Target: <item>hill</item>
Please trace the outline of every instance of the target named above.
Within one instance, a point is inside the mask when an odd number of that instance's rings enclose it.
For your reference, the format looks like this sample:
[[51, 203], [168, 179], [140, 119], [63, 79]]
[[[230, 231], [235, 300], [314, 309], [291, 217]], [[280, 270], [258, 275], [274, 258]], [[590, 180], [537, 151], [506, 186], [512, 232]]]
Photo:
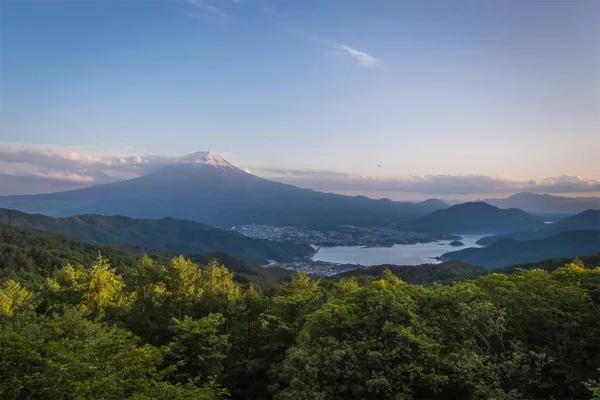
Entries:
[[559, 258], [567, 258], [600, 254], [600, 231], [592, 230], [580, 230], [564, 232], [551, 237], [538, 240], [520, 241], [509, 239], [503, 239], [485, 248], [470, 248], [443, 254], [440, 258], [446, 260], [458, 260], [473, 265], [478, 265], [490, 269], [515, 264], [533, 262], [546, 259]]
[[473, 279], [486, 274], [487, 270], [482, 267], [469, 265], [459, 261], [449, 261], [439, 264], [407, 265], [395, 265], [385, 264], [362, 269], [351, 270], [334, 276], [333, 279], [338, 279], [346, 277], [364, 278], [367, 277], [380, 277], [384, 270], [388, 269], [406, 283], [422, 285], [430, 285], [435, 282], [442, 284], [449, 284], [467, 279]]
[[0, 197], [0, 201], [4, 207], [31, 213], [40, 213], [56, 217], [62, 217], [85, 214], [120, 215], [136, 218], [155, 218], [170, 217], [200, 222], [215, 226], [227, 227], [244, 224], [267, 224], [297, 226], [316, 229], [336, 227], [340, 225], [379, 226], [401, 223], [416, 217], [422, 216], [448, 206], [438, 200], [413, 203], [369, 199], [363, 196], [347, 196], [314, 191], [263, 179], [240, 170], [213, 153], [202, 152], [192, 154], [155, 172], [133, 179], [76, 190], [40, 195]]
[[[334, 281], [344, 278], [354, 278], [360, 282], [373, 280], [379, 278], [385, 270], [389, 270], [395, 275], [407, 283], [425, 286], [429, 286], [435, 283], [446, 285], [467, 280], [475, 279], [491, 273], [506, 274], [512, 274], [522, 270], [540, 269], [551, 272], [571, 262], [575, 259], [571, 258], [563, 258], [549, 259], [526, 263], [516, 264], [491, 270], [478, 266], [473, 266], [460, 261], [448, 261], [438, 264], [406, 265], [380, 265], [352, 270], [328, 278]], [[583, 256], [578, 258], [586, 268], [593, 269], [600, 264], [600, 254], [593, 256]]]
[[544, 194], [539, 194], [522, 192], [504, 199], [494, 198], [482, 200], [500, 208], [518, 208], [533, 214], [563, 214], [571, 215], [583, 212], [588, 209], [600, 209], [600, 198], [596, 197], [567, 197]]
[[506, 234], [490, 236], [485, 237], [478, 240], [477, 244], [484, 246], [490, 245], [502, 239], [511, 239], [523, 241], [528, 240], [534, 240], [546, 238], [564, 232], [575, 230], [600, 230], [600, 210], [588, 210], [579, 214], [565, 218], [553, 224], [548, 224], [537, 230], [523, 231]]
[[[510, 274], [518, 272], [520, 270], [526, 270], [539, 269], [552, 272], [565, 265], [574, 261], [573, 257], [561, 258], [548, 259], [527, 263], [516, 264], [498, 268], [489, 272], [503, 274]], [[577, 257], [581, 262], [585, 268], [592, 269], [600, 265], [600, 253], [593, 256], [585, 256]]]
[[62, 234], [68, 237], [94, 243], [121, 246], [143, 246], [185, 255], [208, 252], [224, 252], [236, 257], [264, 264], [271, 260], [285, 262], [297, 258], [309, 257], [314, 251], [311, 246], [287, 242], [276, 242], [263, 239], [250, 238], [238, 233], [223, 230], [195, 222], [166, 218], [154, 220], [150, 219], [136, 219], [119, 216], [83, 215], [65, 218], [54, 218], [37, 214], [26, 214], [15, 210], [0, 209], [0, 222], [24, 228], [44, 230]]
[[280, 267], [263, 267], [250, 261], [236, 258], [224, 253], [212, 252], [214, 253], [205, 253], [190, 255], [188, 258], [193, 262], [200, 265], [205, 265], [214, 260], [223, 265], [229, 270], [234, 273], [234, 278], [237, 282], [244, 283], [250, 282], [257, 283], [263, 286], [271, 286], [282, 280], [290, 279], [294, 272]]
[[[88, 267], [93, 264], [100, 252], [105, 257], [122, 273], [134, 267], [140, 256], [146, 254], [165, 264], [177, 254], [145, 248], [133, 247], [122, 248], [95, 244], [68, 238], [62, 235], [50, 232], [15, 227], [0, 223], [0, 282], [9, 279], [13, 279], [22, 282], [28, 286], [38, 283], [45, 277], [69, 263]], [[250, 261], [240, 260], [225, 253], [202, 253], [187, 257], [198, 264], [206, 264], [215, 259], [234, 273], [234, 279], [239, 282], [254, 282], [264, 286], [269, 286], [282, 279], [290, 278], [292, 272], [280, 268], [266, 268]]]
[[483, 202], [467, 202], [469, 203], [458, 204], [445, 209], [436, 211], [426, 216], [412, 220], [406, 225], [412, 229], [425, 232], [447, 233], [506, 232], [529, 229], [537, 229], [543, 227], [544, 223], [523, 211], [515, 209], [504, 210]]

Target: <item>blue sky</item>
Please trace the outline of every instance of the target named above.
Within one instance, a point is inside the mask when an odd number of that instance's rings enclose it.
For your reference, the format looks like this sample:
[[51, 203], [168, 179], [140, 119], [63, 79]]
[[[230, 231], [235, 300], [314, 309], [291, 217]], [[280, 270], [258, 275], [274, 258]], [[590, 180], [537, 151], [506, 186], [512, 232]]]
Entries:
[[[514, 182], [576, 180], [575, 191], [590, 193], [600, 189], [600, 2], [590, 1], [298, 1], [210, 0], [182, 1], [14, 1], [0, 4], [0, 142], [0, 173], [50, 175], [51, 167], [5, 155], [24, 150], [114, 156], [150, 154], [175, 156], [199, 150], [212, 150], [253, 171], [283, 169], [290, 171], [312, 169], [316, 181], [333, 172], [377, 179], [432, 179], [439, 176], [488, 177]], [[51, 173], [83, 176], [88, 165], [75, 170], [56, 170]], [[313, 184], [307, 180], [303, 185], [327, 190], [326, 183]]]

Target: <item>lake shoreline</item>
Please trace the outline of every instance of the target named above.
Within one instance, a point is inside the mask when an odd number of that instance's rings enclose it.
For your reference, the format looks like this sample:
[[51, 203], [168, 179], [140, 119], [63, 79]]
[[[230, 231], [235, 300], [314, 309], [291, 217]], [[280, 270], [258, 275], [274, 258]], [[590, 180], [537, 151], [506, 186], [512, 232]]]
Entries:
[[[312, 262], [324, 262], [333, 264], [370, 266], [386, 264], [401, 265], [407, 265], [436, 264], [442, 262], [437, 258], [447, 252], [447, 247], [454, 247], [449, 244], [459, 235], [451, 235], [453, 240], [432, 240], [425, 243], [395, 244], [388, 246], [377, 245], [355, 246], [321, 246], [311, 259]], [[459, 239], [464, 245], [460, 248], [481, 247], [475, 242], [487, 234], [479, 234], [462, 234]]]

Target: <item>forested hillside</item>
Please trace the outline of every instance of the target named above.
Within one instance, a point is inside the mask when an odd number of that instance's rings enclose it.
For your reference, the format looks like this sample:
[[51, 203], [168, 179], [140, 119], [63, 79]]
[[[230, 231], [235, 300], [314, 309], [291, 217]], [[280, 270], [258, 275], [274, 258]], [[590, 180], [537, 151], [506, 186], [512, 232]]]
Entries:
[[195, 222], [171, 218], [153, 219], [137, 219], [119, 216], [82, 215], [66, 218], [53, 218], [39, 214], [28, 214], [13, 210], [0, 208], [0, 222], [21, 228], [45, 230], [61, 234], [72, 238], [100, 244], [120, 246], [142, 246], [187, 255], [208, 252], [224, 252], [236, 257], [266, 264], [271, 260], [286, 262], [312, 255], [314, 251], [311, 246], [289, 242], [276, 242], [263, 239], [250, 238], [236, 232], [228, 231]]
[[[141, 255], [146, 254], [160, 262], [165, 263], [176, 254], [165, 251], [161, 251], [146, 247], [122, 247], [104, 246], [72, 239], [54, 233], [35, 230], [17, 228], [0, 223], [0, 280], [13, 279], [25, 285], [30, 285], [41, 282], [45, 278], [68, 263], [81, 265], [88, 267], [92, 265], [99, 252], [114, 262], [118, 272], [122, 274], [136, 264], [137, 260]], [[253, 282], [263, 286], [272, 286], [280, 279], [291, 277], [291, 272], [278, 267], [272, 268], [265, 268], [249, 261], [237, 259], [227, 254], [221, 253], [202, 253], [189, 256], [196, 262], [205, 264], [215, 259], [235, 273], [236, 282]]]
[[456, 262], [425, 266], [382, 266], [356, 271], [357, 278], [315, 279], [300, 273], [289, 279], [289, 271], [273, 270], [267, 274], [262, 267], [221, 254], [194, 255], [195, 262], [163, 252], [143, 257], [138, 249], [116, 249], [64, 238], [58, 234], [0, 226], [0, 399], [278, 399], [514, 399], [592, 399], [600, 390], [600, 274], [600, 256], [519, 266], [530, 270], [505, 268], [503, 275]]
[[371, 282], [361, 283], [349, 278], [333, 282], [297, 275], [268, 294], [251, 285], [238, 285], [229, 271], [215, 263], [198, 266], [178, 256], [165, 265], [143, 256], [127, 273], [118, 274], [109, 259], [98, 257], [91, 269], [69, 264], [36, 286], [26, 289], [11, 279], [0, 284], [0, 399], [78, 399], [82, 398], [195, 399], [347, 399], [589, 399], [599, 390], [600, 364], [600, 268], [584, 269], [579, 263], [569, 264], [551, 273], [541, 270], [522, 271], [511, 275], [493, 274], [449, 286], [426, 287], [406, 284], [387, 270]]
[[504, 239], [482, 248], [468, 248], [443, 254], [440, 258], [448, 260], [459, 260], [472, 265], [477, 265], [492, 269], [521, 263], [534, 262], [539, 260], [583, 256], [591, 256], [600, 254], [600, 230], [578, 230], [565, 232], [543, 239], [522, 241], [510, 239]]
[[484, 237], [478, 240], [477, 244], [484, 246], [488, 246], [501, 240], [506, 239], [512, 239], [520, 241], [533, 240], [537, 240], [550, 237], [563, 232], [578, 230], [600, 230], [600, 210], [588, 210], [576, 215], [567, 217], [551, 224], [546, 224], [543, 228], [535, 230], [512, 232], [511, 233]]
[[405, 282], [415, 284], [428, 286], [434, 283], [445, 284], [450, 284], [468, 279], [474, 279], [489, 273], [484, 267], [474, 266], [458, 261], [448, 261], [438, 264], [406, 265], [380, 265], [362, 269], [358, 269], [352, 270], [333, 276], [332, 279], [351, 278], [351, 277], [362, 280], [376, 279], [387, 269]]
[[538, 229], [543, 227], [544, 223], [531, 215], [519, 209], [500, 209], [486, 203], [480, 202], [469, 202], [458, 204], [445, 209], [438, 210], [428, 215], [409, 221], [405, 227], [419, 231], [427, 232], [448, 233], [469, 233], [478, 232], [482, 233], [501, 232], [511, 232], [521, 230]]

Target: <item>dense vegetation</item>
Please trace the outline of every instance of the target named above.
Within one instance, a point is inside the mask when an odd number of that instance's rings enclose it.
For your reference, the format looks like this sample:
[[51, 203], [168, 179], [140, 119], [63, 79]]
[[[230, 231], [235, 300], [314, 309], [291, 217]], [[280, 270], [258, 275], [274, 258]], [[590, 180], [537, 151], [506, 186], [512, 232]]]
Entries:
[[216, 263], [200, 266], [178, 256], [165, 265], [145, 256], [120, 275], [102, 255], [88, 268], [70, 263], [27, 290], [11, 279], [0, 284], [0, 399], [44, 398], [49, 399], [103, 398], [108, 399], [218, 399], [230, 396], [235, 399], [551, 399], [589, 399], [600, 391], [600, 268], [586, 269], [578, 260], [550, 273], [543, 270], [519, 271], [511, 275], [491, 274], [449, 286], [435, 285], [429, 288], [404, 283], [389, 271], [362, 283], [347, 277], [336, 282], [312, 279], [303, 273], [267, 292], [252, 284], [237, 285], [231, 272]]
[[[355, 272], [356, 277], [319, 280], [299, 273], [290, 279], [287, 271], [274, 270], [269, 277], [259, 266], [218, 253], [193, 256], [197, 263], [159, 251], [142, 257], [139, 249], [118, 249], [81, 242], [47, 232], [20, 229], [0, 224], [0, 399], [69, 399], [92, 398], [115, 399], [478, 399], [600, 399], [600, 267], [600, 255], [577, 260], [548, 261], [501, 270], [507, 274], [492, 273], [458, 262], [426, 266], [381, 266]], [[224, 268], [214, 258], [231, 268]]]
[[45, 230], [61, 234], [71, 238], [107, 245], [128, 246], [142, 246], [187, 255], [208, 252], [224, 252], [236, 257], [259, 263], [266, 263], [270, 260], [286, 262], [312, 255], [314, 251], [311, 246], [288, 242], [276, 242], [263, 239], [250, 238], [236, 232], [228, 231], [195, 222], [170, 218], [154, 219], [136, 219], [119, 216], [82, 215], [66, 218], [53, 218], [39, 214], [28, 214], [13, 210], [0, 208], [0, 222], [21, 228]]
[[443, 263], [437, 264], [407, 265], [395, 265], [387, 264], [369, 267], [370, 268], [351, 270], [334, 276], [333, 279], [348, 278], [352, 277], [363, 281], [371, 279], [381, 276], [385, 270], [388, 270], [405, 282], [408, 283], [428, 286], [435, 282], [436, 283], [447, 285], [469, 279], [475, 279], [490, 272], [482, 267], [474, 266], [457, 261], [448, 261]]
[[[159, 262], [166, 263], [176, 254], [170, 252], [158, 251], [150, 248], [132, 247], [118, 247], [104, 246], [67, 238], [63, 236], [49, 232], [17, 228], [0, 223], [0, 280], [12, 279], [27, 286], [39, 283], [58, 269], [69, 263], [80, 265], [89, 266], [93, 264], [99, 252], [109, 258], [117, 268], [117, 272], [124, 273], [136, 264], [138, 258], [143, 254], [147, 254]], [[263, 286], [271, 286], [281, 279], [291, 277], [291, 272], [280, 268], [264, 268], [252, 262], [238, 259], [223, 253], [202, 253], [188, 256], [193, 261], [204, 264], [215, 259], [235, 273], [235, 279], [239, 282], [252, 282], [259, 283]]]

